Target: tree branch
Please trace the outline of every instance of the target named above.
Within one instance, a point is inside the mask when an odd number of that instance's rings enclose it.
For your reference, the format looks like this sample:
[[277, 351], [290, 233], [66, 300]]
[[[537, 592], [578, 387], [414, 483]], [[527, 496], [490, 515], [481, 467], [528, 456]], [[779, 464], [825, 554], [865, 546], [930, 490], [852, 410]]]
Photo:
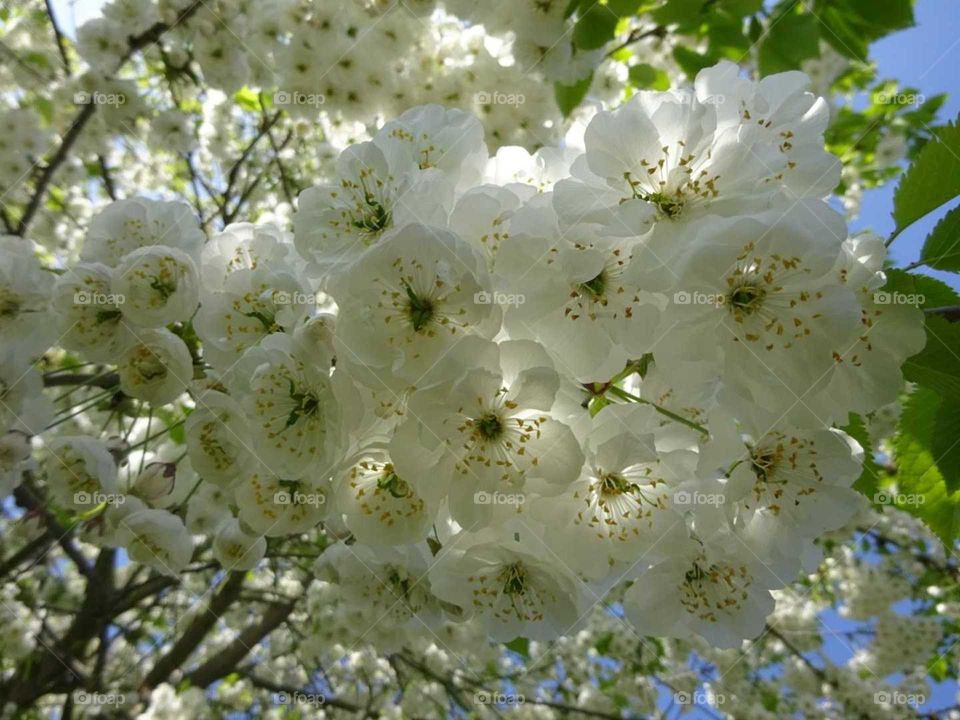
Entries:
[[146, 688], [152, 688], [166, 681], [171, 674], [182, 665], [199, 645], [225, 612], [239, 596], [246, 572], [235, 571], [230, 574], [210, 600], [206, 607], [195, 616], [181, 635], [175, 642], [167, 654], [159, 659], [144, 679], [142, 686]]
[[[62, 165], [84, 128], [93, 116], [98, 106], [94, 103], [90, 103], [83, 106], [62, 138], [61, 142], [54, 154], [39, 171], [34, 184], [34, 191], [26, 205], [15, 230], [15, 235], [24, 236], [42, 202], [57, 169]], [[205, 0], [197, 0], [180, 12], [173, 24], [159, 22], [139, 35], [129, 37], [127, 51], [119, 61], [117, 71], [138, 51], [157, 42], [164, 33], [188, 19], [203, 6]]]
[[245, 627], [233, 641], [195, 670], [184, 676], [193, 686], [203, 688], [234, 671], [236, 667], [251, 650], [288, 618], [299, 598], [295, 598], [284, 603], [279, 603], [268, 606], [258, 622]]
[[925, 308], [924, 313], [928, 315], [933, 315], [942, 317], [951, 322], [956, 322], [960, 321], [960, 305], [932, 308]]

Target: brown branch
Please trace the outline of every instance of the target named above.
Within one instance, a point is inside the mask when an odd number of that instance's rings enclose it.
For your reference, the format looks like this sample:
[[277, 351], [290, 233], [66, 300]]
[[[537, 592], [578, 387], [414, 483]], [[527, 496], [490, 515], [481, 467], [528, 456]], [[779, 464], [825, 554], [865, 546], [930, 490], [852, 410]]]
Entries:
[[226, 611], [239, 597], [245, 575], [243, 571], [235, 571], [230, 573], [209, 601], [204, 609], [197, 613], [184, 631], [166, 654], [160, 658], [146, 676], [142, 684], [143, 688], [153, 688], [167, 680], [171, 674], [183, 664], [205, 638]]
[[956, 322], [960, 321], [960, 305], [955, 305], [953, 306], [948, 306], [932, 308], [925, 308], [924, 313], [928, 315], [940, 316], [951, 322]]
[[108, 166], [105, 158], [102, 154], [98, 154], [97, 158], [99, 167], [106, 192], [112, 201], [116, 201], [118, 197], [115, 184], [112, 178], [111, 172]]
[[193, 686], [203, 688], [234, 671], [238, 664], [246, 657], [249, 652], [288, 618], [299, 598], [295, 598], [286, 602], [269, 605], [258, 622], [245, 627], [234, 640], [199, 667], [184, 676]]
[[51, 0], [45, 0], [45, 5], [47, 14], [54, 33], [57, 46], [65, 71], [68, 76], [72, 74], [72, 66], [68, 54], [65, 38], [59, 26], [53, 9]]
[[248, 680], [256, 687], [277, 694], [283, 694], [292, 698], [299, 694], [323, 694], [324, 698], [323, 706], [335, 707], [354, 712], [362, 712], [362, 708], [356, 704], [330, 697], [323, 693], [315, 693], [273, 682], [254, 673], [252, 668], [239, 670], [242, 676]]
[[40, 170], [34, 186], [34, 190], [16, 227], [15, 234], [23, 236], [27, 230], [44, 197], [55, 172], [66, 159], [70, 150], [73, 146], [84, 128], [93, 116], [97, 106], [92, 102], [83, 106], [62, 138], [61, 143], [52, 157]]
[[74, 660], [85, 655], [84, 651], [90, 640], [99, 636], [111, 619], [103, 612], [109, 606], [114, 589], [113, 578], [116, 549], [106, 548], [101, 550], [88, 577], [83, 603], [66, 633], [52, 644], [43, 643], [30, 655], [19, 664], [15, 672], [8, 682], [0, 684], [0, 701], [13, 703], [22, 708], [30, 705], [48, 692], [68, 692], [77, 686], [85, 686], [87, 681], [74, 666]]
[[[238, 213], [244, 201], [249, 195], [254, 187], [259, 183], [260, 177], [255, 178], [253, 182], [243, 191], [233, 211], [227, 211], [229, 199], [238, 178], [240, 169], [246, 162], [261, 139], [269, 134], [270, 130], [280, 119], [283, 112], [279, 111], [272, 116], [263, 118], [256, 134], [246, 146], [239, 157], [232, 165], [228, 172], [226, 187], [221, 194], [221, 200], [218, 204], [221, 216], [225, 224], [229, 224]], [[204, 225], [210, 222], [212, 216], [205, 221]]]
[[638, 28], [632, 30], [628, 36], [624, 41], [606, 53], [606, 57], [611, 57], [618, 52], [632, 44], [644, 39], [651, 37], [656, 37], [660, 39], [664, 38], [667, 34], [667, 28], [663, 26], [657, 26], [649, 30], [643, 31]]
[[[34, 184], [34, 191], [27, 203], [16, 227], [15, 234], [23, 237], [40, 206], [55, 173], [65, 160], [83, 130], [95, 113], [97, 105], [92, 102], [83, 106], [62, 138], [61, 142], [54, 154], [38, 171]], [[157, 42], [164, 33], [188, 19], [203, 6], [204, 0], [197, 0], [180, 12], [172, 24], [159, 22], [139, 35], [128, 37], [128, 50], [122, 57], [116, 68], [118, 70], [138, 51]]]
[[35, 538], [5, 560], [0, 565], [0, 579], [4, 578], [22, 563], [29, 559], [50, 544], [52, 538], [47, 534], [43, 534]]
[[25, 482], [14, 490], [14, 497], [18, 505], [41, 518], [46, 526], [48, 536], [58, 543], [65, 553], [73, 562], [80, 573], [89, 579], [92, 571], [87, 560], [73, 543], [71, 536], [72, 528], [68, 529], [63, 528], [52, 513], [46, 508], [45, 504], [30, 485], [30, 473], [24, 473]]
[[[224, 221], [228, 224], [234, 220], [239, 213], [246, 201], [266, 175], [271, 164], [267, 163], [254, 178], [244, 189], [241, 194], [234, 209], [226, 214]], [[285, 148], [292, 138], [294, 132], [290, 131], [284, 139], [280, 146], [280, 149]]]

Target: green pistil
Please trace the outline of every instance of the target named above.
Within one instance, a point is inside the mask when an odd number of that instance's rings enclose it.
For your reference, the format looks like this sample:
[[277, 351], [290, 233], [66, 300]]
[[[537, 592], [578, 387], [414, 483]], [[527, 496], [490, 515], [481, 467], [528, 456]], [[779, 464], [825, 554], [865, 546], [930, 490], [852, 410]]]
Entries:
[[510, 596], [523, 594], [525, 588], [526, 572], [521, 563], [515, 563], [505, 568], [501, 573], [500, 577], [503, 581], [503, 593]]
[[364, 201], [368, 209], [359, 219], [352, 221], [353, 227], [363, 232], [371, 234], [376, 234], [381, 232], [389, 226], [391, 222], [391, 213], [371, 193], [367, 192], [364, 196]]
[[661, 214], [669, 218], [675, 218], [680, 214], [683, 208], [683, 203], [664, 194], [659, 192], [655, 193], [651, 193], [643, 197], [643, 199], [657, 206]]
[[597, 276], [586, 282], [582, 283], [578, 286], [581, 293], [589, 295], [593, 300], [598, 300], [602, 299], [607, 286], [607, 280], [605, 272], [601, 271]]
[[290, 397], [298, 404], [290, 413], [287, 419], [284, 430], [294, 425], [303, 417], [309, 417], [317, 413], [320, 405], [319, 399], [315, 394], [295, 391], [292, 380], [290, 382]]
[[384, 467], [384, 474], [378, 479], [377, 484], [378, 488], [387, 490], [393, 498], [404, 498], [410, 495], [410, 489], [408, 484], [400, 478], [393, 470], [391, 464]]
[[489, 412], [481, 416], [476, 422], [476, 426], [480, 436], [486, 440], [495, 440], [500, 436], [503, 430], [503, 425], [501, 420], [495, 413]]
[[154, 278], [150, 283], [150, 287], [155, 291], [161, 295], [164, 300], [168, 299], [177, 290], [177, 286], [175, 283], [168, 281], [164, 281], [159, 278]]
[[732, 290], [727, 297], [728, 304], [732, 307], [749, 314], [755, 312], [760, 306], [765, 296], [765, 292], [762, 287], [754, 285], [744, 285]]
[[605, 472], [600, 474], [600, 493], [606, 495], [618, 495], [626, 493], [633, 485], [620, 475], [615, 473], [609, 473]]
[[122, 316], [122, 312], [119, 310], [100, 310], [95, 314], [96, 322], [99, 324], [118, 321]]
[[408, 300], [407, 307], [408, 316], [415, 331], [419, 332], [429, 325], [433, 318], [435, 313], [435, 309], [433, 303], [429, 298], [417, 295], [410, 285], [405, 283], [404, 286]]
[[281, 329], [274, 317], [261, 311], [251, 311], [243, 314], [244, 316], [256, 319], [261, 323], [266, 331], [271, 333], [279, 331]]

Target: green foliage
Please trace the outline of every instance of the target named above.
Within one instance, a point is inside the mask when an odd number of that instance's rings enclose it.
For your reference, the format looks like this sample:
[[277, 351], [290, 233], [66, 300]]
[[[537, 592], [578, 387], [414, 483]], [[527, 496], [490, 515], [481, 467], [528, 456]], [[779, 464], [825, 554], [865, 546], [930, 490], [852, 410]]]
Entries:
[[518, 637], [504, 644], [508, 649], [522, 656], [525, 660], [530, 658], [529, 649], [530, 642], [528, 638], [522, 637]]
[[949, 547], [957, 539], [960, 526], [960, 497], [955, 493], [957, 468], [956, 458], [943, 453], [940, 439], [943, 435], [942, 421], [949, 420], [953, 423], [952, 443], [960, 441], [960, 419], [956, 398], [945, 398], [929, 388], [920, 388], [906, 400], [899, 430], [894, 442], [898, 466], [897, 485], [898, 490], [897, 503], [900, 508], [922, 520]]
[[634, 65], [629, 68], [629, 79], [632, 85], [639, 89], [648, 89], [662, 91], [668, 89], [670, 86], [669, 78], [665, 71], [656, 68], [648, 64], [643, 63]]
[[812, 15], [819, 27], [821, 37], [840, 53], [856, 60], [867, 61], [869, 44], [894, 31], [911, 27], [914, 23], [911, 0], [815, 0]]
[[905, 378], [956, 402], [960, 402], [960, 324], [951, 322], [941, 317], [929, 316], [926, 318], [927, 344], [921, 352], [908, 359], [903, 368]]
[[613, 39], [619, 19], [618, 15], [605, 4], [595, 3], [588, 7], [575, 24], [572, 37], [574, 45], [578, 48], [585, 50], [594, 50], [602, 47], [609, 41]]
[[921, 308], [932, 308], [948, 306], [960, 303], [960, 295], [948, 285], [942, 281], [922, 274], [910, 273], [900, 269], [886, 269], [887, 281], [884, 290], [891, 293], [897, 292], [906, 295], [914, 295], [919, 301], [917, 305]]
[[716, 59], [708, 55], [702, 54], [679, 45], [673, 52], [673, 56], [679, 66], [689, 78], [693, 78], [701, 70], [716, 64]]
[[796, 6], [788, 11], [774, 16], [771, 20], [766, 33], [761, 39], [759, 47], [759, 69], [762, 76], [799, 68], [803, 61], [819, 56], [819, 31], [816, 19], [810, 13], [800, 13], [795, 11]]
[[862, 417], [852, 413], [850, 422], [843, 430], [860, 444], [864, 451], [863, 469], [861, 475], [853, 485], [854, 489], [869, 498], [873, 498], [879, 487], [880, 468], [871, 450], [872, 446], [868, 430]]
[[952, 124], [937, 129], [935, 139], [925, 145], [912, 165], [904, 175], [895, 193], [893, 214], [898, 232], [960, 194], [960, 126]]
[[591, 75], [573, 85], [564, 85], [560, 83], [554, 83], [555, 97], [556, 101], [559, 108], [564, 117], [569, 116], [572, 111], [578, 106], [585, 96], [592, 82], [593, 76]]
[[956, 207], [944, 216], [927, 238], [924, 244], [921, 254], [921, 260], [929, 267], [947, 271], [960, 272], [960, 207]]
[[233, 99], [239, 106], [248, 111], [258, 113], [262, 110], [259, 94], [248, 87], [244, 86], [234, 94]]
[[[949, 546], [957, 537], [957, 524], [960, 520], [960, 496], [953, 497], [960, 486], [960, 325], [937, 315], [928, 314], [925, 318], [927, 342], [923, 350], [907, 360], [903, 368], [904, 377], [918, 386], [906, 401], [894, 442], [897, 470], [898, 506], [920, 518]], [[945, 283], [927, 276], [892, 269], [888, 274], [887, 291], [913, 296], [922, 309], [956, 305], [960, 296]]]

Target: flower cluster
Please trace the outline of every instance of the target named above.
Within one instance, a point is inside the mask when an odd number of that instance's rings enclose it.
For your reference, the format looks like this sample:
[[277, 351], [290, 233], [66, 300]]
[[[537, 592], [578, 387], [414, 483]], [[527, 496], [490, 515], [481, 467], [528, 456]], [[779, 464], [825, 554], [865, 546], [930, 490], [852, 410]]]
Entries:
[[[822, 149], [828, 110], [798, 71], [749, 82], [727, 62], [700, 72], [692, 89], [638, 93], [618, 109], [600, 112], [559, 148], [487, 150], [481, 122], [464, 111], [428, 104], [411, 109], [338, 156], [335, 175], [301, 193], [292, 233], [274, 224], [235, 223], [207, 240], [187, 204], [143, 198], [114, 201], [91, 220], [79, 263], [47, 273], [16, 238], [0, 244], [0, 389], [5, 491], [29, 463], [29, 437], [44, 436], [39, 474], [52, 501], [90, 523], [89, 542], [125, 547], [131, 559], [175, 575], [191, 562], [194, 535], [206, 535], [224, 569], [252, 569], [279, 540], [323, 533], [333, 545], [317, 559], [313, 602], [318, 632], [348, 647], [362, 638], [392, 647], [425, 626], [471, 621], [491, 638], [544, 640], [572, 634], [612, 591], [639, 635], [702, 638], [720, 648], [760, 633], [778, 590], [819, 563], [818, 537], [845, 526], [863, 505], [852, 485], [861, 474], [864, 449], [843, 430], [851, 413], [866, 414], [895, 401], [902, 384], [899, 366], [924, 343], [918, 309], [882, 299], [884, 243], [873, 236], [848, 237], [845, 222], [824, 199], [839, 180], [839, 163]], [[46, 437], [40, 376], [30, 361], [55, 345], [105, 369], [87, 380], [108, 391], [110, 406], [184, 428], [148, 453], [96, 426]], [[938, 639], [932, 629], [918, 656]]]
[[[350, 2], [286, 0], [252, 3], [206, 2], [182, 24], [176, 19], [192, 8], [188, 0], [155, 3], [144, 0], [121, 0], [106, 4], [102, 16], [84, 24], [78, 31], [78, 50], [96, 78], [112, 71], [129, 51], [123, 39], [148, 31], [159, 22], [170, 26], [176, 41], [164, 58], [174, 72], [197, 67], [208, 86], [231, 94], [246, 86], [264, 90], [275, 106], [296, 116], [314, 119], [321, 115], [329, 126], [345, 124], [362, 134], [364, 124], [375, 118], [393, 116], [415, 103], [436, 102], [479, 113], [491, 143], [538, 146], [555, 138], [561, 121], [549, 80], [570, 84], [586, 79], [602, 65], [594, 84], [599, 96], [613, 96], [626, 83], [626, 65], [609, 59], [604, 49], [577, 51], [569, 37], [573, 22], [564, 0], [529, 0], [507, 3], [438, 3], [434, 0], [357, 0]], [[180, 135], [176, 111], [157, 119], [155, 130]]]

